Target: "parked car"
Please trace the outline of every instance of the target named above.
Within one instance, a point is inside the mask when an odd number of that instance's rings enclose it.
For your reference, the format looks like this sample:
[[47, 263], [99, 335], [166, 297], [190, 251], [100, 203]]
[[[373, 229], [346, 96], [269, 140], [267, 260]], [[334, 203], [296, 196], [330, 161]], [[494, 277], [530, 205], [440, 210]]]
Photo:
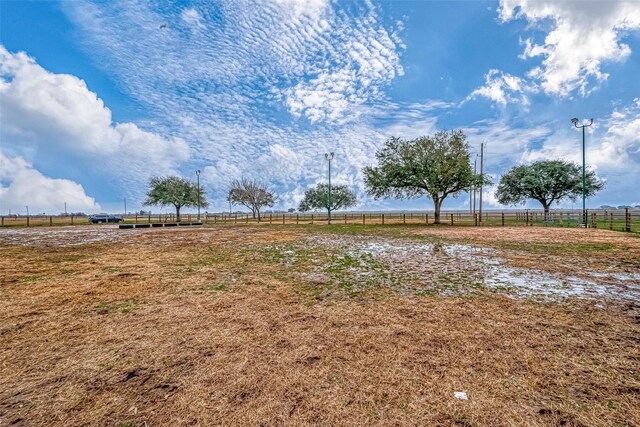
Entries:
[[89, 216], [89, 221], [94, 224], [103, 223], [118, 223], [123, 221], [123, 218], [118, 216], [106, 214], [95, 214], [97, 215], [93, 215]]

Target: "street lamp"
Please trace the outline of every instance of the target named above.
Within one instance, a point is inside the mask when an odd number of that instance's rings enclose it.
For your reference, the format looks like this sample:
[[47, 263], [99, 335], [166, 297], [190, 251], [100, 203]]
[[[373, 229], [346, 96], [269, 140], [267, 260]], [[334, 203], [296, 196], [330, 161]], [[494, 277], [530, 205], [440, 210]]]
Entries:
[[197, 221], [200, 221], [200, 194], [199, 177], [201, 172], [200, 170], [196, 170], [197, 182], [197, 204], [198, 208]]
[[586, 229], [587, 225], [586, 200], [586, 171], [585, 138], [585, 128], [591, 126], [593, 123], [593, 118], [591, 118], [588, 124], [578, 125], [580, 119], [576, 118], [572, 118], [571, 121], [574, 126], [579, 129], [582, 129], [582, 204], [583, 222], [582, 224]]
[[332, 207], [331, 200], [331, 162], [334, 157], [334, 152], [329, 152], [331, 153], [325, 153], [325, 158], [328, 162], [328, 224], [331, 224], [331, 205]]

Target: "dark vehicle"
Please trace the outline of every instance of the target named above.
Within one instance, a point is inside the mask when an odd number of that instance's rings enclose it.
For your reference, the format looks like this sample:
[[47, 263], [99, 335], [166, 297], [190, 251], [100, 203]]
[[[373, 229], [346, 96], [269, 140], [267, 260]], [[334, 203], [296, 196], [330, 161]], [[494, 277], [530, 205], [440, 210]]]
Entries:
[[94, 224], [105, 223], [118, 223], [123, 221], [122, 217], [106, 214], [95, 214], [97, 215], [93, 215], [89, 216], [89, 221]]

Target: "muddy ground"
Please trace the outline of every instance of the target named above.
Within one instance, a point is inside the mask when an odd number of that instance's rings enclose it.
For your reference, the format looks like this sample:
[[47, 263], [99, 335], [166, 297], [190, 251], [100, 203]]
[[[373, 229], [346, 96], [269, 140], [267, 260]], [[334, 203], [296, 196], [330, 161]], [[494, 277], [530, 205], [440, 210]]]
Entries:
[[[0, 425], [72, 425], [121, 426], [166, 425], [263, 425], [620, 426], [640, 426], [640, 238], [610, 231], [545, 228], [483, 228], [404, 226], [277, 226], [273, 225], [176, 229], [120, 230], [110, 226], [0, 230]], [[466, 392], [467, 400], [456, 399], [453, 392]]]

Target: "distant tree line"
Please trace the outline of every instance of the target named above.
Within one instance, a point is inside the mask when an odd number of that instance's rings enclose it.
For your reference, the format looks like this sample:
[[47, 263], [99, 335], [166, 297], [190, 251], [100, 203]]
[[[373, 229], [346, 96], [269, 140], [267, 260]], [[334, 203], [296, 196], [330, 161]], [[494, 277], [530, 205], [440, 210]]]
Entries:
[[[469, 147], [463, 130], [438, 131], [432, 136], [424, 136], [410, 140], [392, 137], [374, 154], [377, 164], [363, 168], [364, 181], [367, 193], [375, 199], [385, 198], [410, 199], [425, 197], [433, 200], [435, 223], [440, 223], [442, 202], [450, 196], [455, 198], [470, 189], [492, 184], [487, 175], [474, 172], [471, 166]], [[539, 202], [547, 214], [553, 203], [568, 199], [574, 200], [582, 194], [582, 170], [580, 166], [564, 160], [550, 160], [515, 166], [501, 177], [496, 193], [499, 203], [507, 205], [520, 205], [531, 199]], [[208, 207], [204, 189], [183, 178], [172, 176], [168, 177], [154, 177], [150, 181], [145, 205], [174, 205], [178, 221], [181, 207]], [[277, 196], [267, 183], [254, 179], [244, 177], [230, 181], [226, 200], [231, 204], [243, 206], [250, 209], [254, 218], [259, 218], [264, 207], [274, 207], [278, 200]], [[329, 213], [335, 210], [345, 209], [357, 205], [356, 193], [346, 185], [329, 185], [320, 183], [306, 191], [297, 209], [303, 212], [324, 209]], [[587, 171], [585, 178], [586, 197], [591, 197], [604, 187], [604, 182], [598, 179], [594, 171]]]

